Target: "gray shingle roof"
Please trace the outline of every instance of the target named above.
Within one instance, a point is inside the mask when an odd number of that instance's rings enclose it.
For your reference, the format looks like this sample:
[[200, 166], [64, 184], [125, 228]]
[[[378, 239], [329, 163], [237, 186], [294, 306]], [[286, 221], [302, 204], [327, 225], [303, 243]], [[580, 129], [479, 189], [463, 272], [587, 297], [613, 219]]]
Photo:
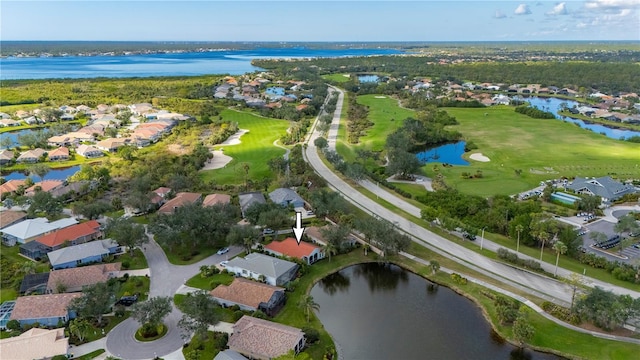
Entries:
[[261, 203], [263, 204], [267, 202], [264, 196], [261, 192], [251, 192], [249, 193], [242, 193], [238, 195], [240, 206], [243, 212], [255, 203]]
[[262, 274], [266, 276], [277, 278], [291, 270], [292, 268], [297, 267], [297, 264], [288, 261], [265, 255], [257, 253], [250, 253], [245, 258], [237, 257], [228, 262], [227, 267], [236, 267], [248, 270], [255, 273]]
[[576, 177], [572, 184], [568, 185], [568, 188], [578, 192], [582, 192], [586, 190], [596, 195], [609, 200], [615, 200], [627, 194], [635, 192], [637, 190], [632, 186], [623, 184], [615, 180], [608, 176], [604, 177], [596, 178], [586, 178]]
[[119, 246], [113, 239], [107, 239], [103, 240], [99, 240], [77, 245], [67, 247], [47, 253], [52, 266], [83, 259], [88, 257], [106, 254], [109, 254], [109, 247]]
[[286, 188], [279, 188], [268, 194], [270, 198], [275, 204], [284, 204], [300, 202], [304, 203], [304, 200], [294, 191], [290, 189]]

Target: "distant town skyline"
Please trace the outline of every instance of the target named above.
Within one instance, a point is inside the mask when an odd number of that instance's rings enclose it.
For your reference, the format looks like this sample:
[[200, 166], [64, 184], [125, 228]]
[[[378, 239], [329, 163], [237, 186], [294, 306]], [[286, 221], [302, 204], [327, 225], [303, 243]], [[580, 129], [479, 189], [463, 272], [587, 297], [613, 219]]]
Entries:
[[0, 40], [167, 41], [343, 41], [348, 42], [405, 41], [520, 41], [595, 40], [640, 40], [640, 0], [629, 0], [503, 1], [441, 1], [425, 0], [403, 1], [335, 1], [331, 0], [315, 1], [245, 1], [241, 0], [229, 1], [91, 1], [6, 1], [0, 2]]

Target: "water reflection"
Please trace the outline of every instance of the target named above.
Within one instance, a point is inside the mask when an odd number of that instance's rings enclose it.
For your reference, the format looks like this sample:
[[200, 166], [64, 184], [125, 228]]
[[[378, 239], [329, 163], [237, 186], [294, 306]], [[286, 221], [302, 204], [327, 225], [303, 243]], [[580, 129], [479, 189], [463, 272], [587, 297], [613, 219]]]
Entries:
[[350, 284], [350, 279], [346, 276], [340, 272], [336, 272], [336, 273], [329, 275], [320, 281], [319, 283], [323, 290], [330, 295], [334, 295], [338, 291], [344, 292], [349, 288]]
[[358, 279], [362, 277], [366, 281], [371, 293], [375, 293], [377, 291], [388, 291], [395, 290], [400, 282], [405, 283], [408, 281], [408, 273], [397, 266], [387, 263], [368, 263], [354, 268], [353, 275]]

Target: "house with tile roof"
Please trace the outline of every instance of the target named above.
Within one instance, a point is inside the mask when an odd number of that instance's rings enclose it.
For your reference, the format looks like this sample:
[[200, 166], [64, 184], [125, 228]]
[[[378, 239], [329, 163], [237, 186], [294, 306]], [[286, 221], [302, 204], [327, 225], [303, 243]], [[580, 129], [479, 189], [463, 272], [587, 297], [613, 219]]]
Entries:
[[188, 204], [194, 204], [201, 200], [202, 196], [200, 193], [182, 192], [178, 192], [175, 197], [167, 201], [162, 205], [158, 211], [158, 213], [165, 214], [173, 214], [176, 210], [176, 209], [184, 206]]
[[325, 257], [324, 251], [319, 247], [310, 243], [302, 241], [299, 244], [295, 238], [289, 237], [282, 241], [274, 241], [264, 246], [264, 250], [270, 254], [277, 256], [282, 256], [300, 259], [310, 265]]
[[243, 310], [252, 311], [260, 310], [269, 316], [273, 316], [284, 306], [286, 298], [284, 288], [274, 286], [242, 278], [235, 278], [229, 286], [222, 284], [210, 291], [210, 295], [220, 303], [224, 307], [229, 307], [237, 305]]
[[58, 135], [48, 138], [47, 142], [49, 146], [59, 146], [57, 147], [70, 145], [73, 143], [72, 142], [71, 138], [67, 135]]
[[297, 354], [303, 349], [306, 342], [304, 334], [300, 329], [266, 320], [256, 318], [245, 315], [233, 325], [233, 332], [229, 339], [227, 344], [230, 349], [253, 359], [268, 360], [284, 355], [292, 350]]
[[71, 268], [55, 270], [49, 272], [46, 288], [46, 293], [58, 293], [81, 292], [84, 287], [107, 281], [112, 278], [118, 277], [121, 269], [121, 263], [117, 263], [101, 264], [86, 266], [78, 268]]
[[24, 220], [26, 217], [26, 213], [19, 211], [5, 210], [0, 212], [0, 229], [10, 226]]
[[229, 204], [231, 200], [231, 196], [226, 194], [210, 194], [205, 197], [203, 201], [202, 206], [205, 207], [213, 206], [217, 204]]
[[248, 360], [247, 358], [235, 351], [228, 349], [218, 353], [214, 358], [213, 360]]
[[273, 203], [283, 205], [281, 206], [287, 207], [290, 205], [295, 208], [300, 207], [304, 207], [305, 202], [295, 191], [288, 188], [278, 188], [269, 193], [269, 197]]
[[48, 156], [50, 161], [64, 161], [69, 160], [70, 154], [68, 147], [63, 146], [49, 152]]
[[26, 296], [18, 297], [15, 301], [15, 305], [9, 320], [18, 320], [21, 326], [32, 324], [37, 322], [41, 325], [46, 326], [57, 326], [59, 322], [65, 323], [75, 317], [75, 313], [67, 309], [72, 300], [82, 296], [82, 293], [66, 293], [64, 294], [53, 294]]
[[78, 245], [65, 247], [48, 253], [47, 255], [53, 269], [60, 269], [71, 268], [86, 264], [102, 262], [108, 255], [115, 254], [119, 249], [118, 243], [111, 239], [106, 239], [102, 240], [98, 240]]
[[21, 121], [17, 121], [12, 119], [0, 119], [0, 127], [10, 127], [19, 126], [21, 125]]
[[39, 161], [46, 153], [46, 151], [40, 148], [36, 148], [36, 149], [26, 151], [22, 153], [21, 154], [16, 160], [16, 162], [21, 163], [35, 163]]
[[93, 146], [84, 144], [82, 144], [77, 147], [76, 152], [77, 154], [86, 158], [91, 158], [100, 157], [104, 156], [104, 153], [100, 150]]
[[100, 229], [100, 224], [95, 220], [69, 226], [52, 232], [42, 236], [33, 241], [20, 246], [20, 253], [27, 257], [35, 260], [44, 257], [47, 253], [61, 248], [67, 245], [76, 245], [88, 242], [99, 238], [103, 235]]
[[110, 152], [114, 152], [118, 150], [118, 148], [119, 148], [126, 145], [125, 141], [123, 139], [115, 138], [110, 138], [103, 140], [96, 143], [95, 147], [101, 150]]
[[36, 191], [50, 192], [63, 186], [64, 186], [64, 182], [60, 180], [46, 180], [36, 183], [30, 187], [25, 190], [25, 196], [29, 197], [35, 195]]
[[14, 152], [10, 150], [5, 149], [5, 150], [0, 151], [0, 165], [5, 165], [13, 161], [14, 156]]
[[603, 202], [608, 202], [617, 200], [627, 194], [636, 193], [638, 190], [633, 185], [623, 184], [615, 180], [608, 176], [597, 178], [585, 178], [577, 177], [566, 187], [581, 195], [582, 194], [601, 197]]
[[251, 253], [243, 257], [236, 257], [228, 261], [225, 267], [227, 271], [241, 277], [262, 281], [270, 285], [275, 286], [284, 285], [295, 278], [298, 269], [298, 265], [292, 262], [266, 255], [257, 253]]
[[2, 339], [0, 341], [0, 353], [4, 359], [22, 360], [43, 359], [49, 359], [59, 355], [67, 356], [69, 347], [69, 338], [65, 336], [64, 328], [50, 329], [33, 328], [18, 336]]
[[9, 180], [4, 183], [0, 185], [0, 196], [1, 196], [6, 193], [12, 193], [16, 191], [22, 186], [24, 186], [25, 182], [25, 180], [21, 179], [19, 180]]
[[41, 236], [62, 228], [79, 223], [75, 218], [65, 218], [54, 221], [50, 223], [47, 218], [36, 218], [34, 219], [28, 219], [10, 226], [2, 230], [2, 240], [5, 245], [12, 246], [18, 243], [23, 244], [32, 241]]

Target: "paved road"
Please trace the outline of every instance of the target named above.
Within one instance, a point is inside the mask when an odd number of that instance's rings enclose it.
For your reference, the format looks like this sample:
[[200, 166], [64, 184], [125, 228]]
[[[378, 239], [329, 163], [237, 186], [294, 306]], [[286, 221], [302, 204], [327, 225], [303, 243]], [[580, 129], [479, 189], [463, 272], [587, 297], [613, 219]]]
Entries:
[[[107, 335], [106, 348], [112, 355], [125, 359], [150, 359], [156, 356], [160, 357], [174, 352], [184, 345], [180, 330], [176, 325], [183, 314], [174, 306], [173, 310], [164, 322], [168, 327], [168, 332], [163, 338], [150, 342], [138, 342], [134, 337], [135, 331], [141, 326], [138, 322], [130, 318], [118, 325]], [[151, 283], [149, 297], [167, 296], [172, 298], [179, 288], [191, 277], [198, 273], [200, 266], [217, 264], [234, 256], [242, 251], [242, 247], [231, 247], [229, 252], [224, 255], [214, 255], [194, 264], [181, 266], [170, 264], [162, 248], [153, 240], [153, 236], [149, 234], [150, 241], [144, 247], [143, 251], [149, 266]]]
[[[340, 192], [344, 197], [355, 205], [367, 212], [395, 223], [399, 229], [411, 236], [412, 240], [473, 269], [477, 270], [481, 269], [483, 273], [504, 282], [516, 282], [531, 290], [535, 294], [546, 294], [545, 298], [566, 305], [571, 299], [571, 291], [568, 285], [550, 278], [524, 271], [496, 262], [468, 249], [447, 240], [419, 226], [399, 215], [383, 207], [365, 196], [341, 179], [325, 166], [318, 154], [314, 141], [319, 135], [315, 129], [309, 138], [307, 149], [305, 154], [308, 161], [318, 174], [323, 177], [332, 188]], [[396, 196], [370, 182], [364, 181], [363, 186], [397, 207], [416, 217], [420, 216], [419, 209]], [[590, 278], [585, 278], [587, 285], [597, 285], [620, 294], [627, 294], [640, 298], [639, 292], [607, 284]], [[482, 247], [496, 251], [500, 247], [496, 244], [484, 239]], [[340, 113], [337, 109], [334, 114], [332, 126], [339, 123]], [[561, 269], [557, 273], [564, 277], [568, 277], [571, 272]], [[553, 272], [555, 266], [543, 263], [545, 270]], [[341, 108], [341, 100], [336, 108]]]

